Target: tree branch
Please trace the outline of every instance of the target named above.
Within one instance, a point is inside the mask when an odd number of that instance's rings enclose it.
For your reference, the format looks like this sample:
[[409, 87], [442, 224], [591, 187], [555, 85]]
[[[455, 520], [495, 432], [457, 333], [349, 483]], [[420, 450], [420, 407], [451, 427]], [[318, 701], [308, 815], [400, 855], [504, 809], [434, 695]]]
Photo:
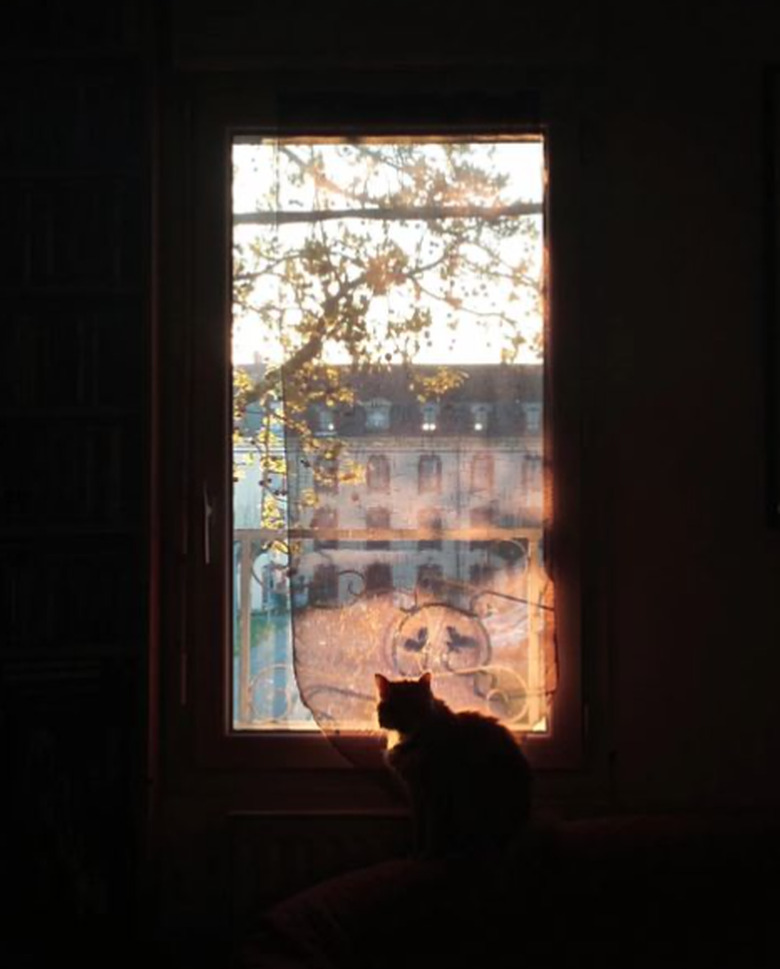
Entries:
[[294, 223], [315, 223], [327, 221], [348, 219], [390, 221], [435, 221], [441, 219], [463, 219], [474, 218], [490, 222], [512, 217], [542, 214], [543, 203], [518, 201], [506, 206], [490, 207], [473, 205], [443, 207], [437, 206], [373, 208], [369, 209], [331, 209], [315, 211], [274, 211], [233, 213], [233, 224], [280, 225]]

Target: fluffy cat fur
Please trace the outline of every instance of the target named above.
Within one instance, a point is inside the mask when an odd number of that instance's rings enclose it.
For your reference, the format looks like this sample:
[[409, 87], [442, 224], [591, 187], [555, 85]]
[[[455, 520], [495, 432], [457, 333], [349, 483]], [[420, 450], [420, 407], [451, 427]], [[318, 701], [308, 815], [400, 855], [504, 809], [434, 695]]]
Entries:
[[410, 800], [415, 826], [415, 843], [418, 854], [430, 857], [503, 849], [521, 832], [529, 817], [531, 794], [531, 772], [527, 761], [511, 732], [493, 718], [476, 712], [455, 712], [432, 693], [430, 672], [415, 680], [390, 680], [380, 674], [375, 677], [379, 696], [377, 710], [380, 727], [399, 733], [400, 740], [386, 755], [387, 763], [403, 782]]

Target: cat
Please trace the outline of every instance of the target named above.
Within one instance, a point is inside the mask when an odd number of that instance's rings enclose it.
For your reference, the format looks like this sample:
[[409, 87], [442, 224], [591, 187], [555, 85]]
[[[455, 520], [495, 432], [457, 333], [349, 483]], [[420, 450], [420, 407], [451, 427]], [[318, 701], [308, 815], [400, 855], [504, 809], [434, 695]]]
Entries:
[[378, 693], [377, 713], [380, 726], [399, 733], [399, 742], [386, 753], [386, 762], [403, 783], [410, 801], [415, 831], [415, 851], [420, 856], [434, 858], [460, 854], [504, 850], [524, 830], [530, 815], [532, 776], [528, 762], [511, 732], [494, 718], [473, 711], [455, 712], [431, 690], [431, 674], [426, 672], [417, 680], [390, 680], [381, 674], [374, 674]]

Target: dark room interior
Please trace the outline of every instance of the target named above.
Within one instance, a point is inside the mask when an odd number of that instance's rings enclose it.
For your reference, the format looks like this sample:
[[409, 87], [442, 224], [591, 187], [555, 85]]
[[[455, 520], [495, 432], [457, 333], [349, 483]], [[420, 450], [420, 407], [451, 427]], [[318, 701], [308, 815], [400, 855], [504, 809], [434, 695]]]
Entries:
[[[780, 13], [772, 2], [493, 0], [474, 8], [441, 3], [267, 5], [251, 0], [121, 0], [100, 6], [82, 0], [10, 0], [0, 36], [0, 284], [4, 297], [0, 328], [0, 744], [2, 771], [3, 944], [12, 966], [121, 965], [152, 959], [184, 966], [478, 966], [510, 952], [513, 965], [778, 965], [777, 884], [780, 873], [780, 290]], [[411, 111], [469, 128], [532, 117], [549, 135], [556, 602], [560, 665], [552, 744], [529, 742], [535, 777], [534, 825], [508, 865], [457, 868], [409, 860], [409, 813], [373, 751], [344, 753], [320, 737], [234, 736], [226, 712], [226, 508], [223, 416], [226, 407], [224, 248], [228, 181], [222, 120], [250, 128], [257, 118], [371, 122], [373, 109], [401, 124]]]

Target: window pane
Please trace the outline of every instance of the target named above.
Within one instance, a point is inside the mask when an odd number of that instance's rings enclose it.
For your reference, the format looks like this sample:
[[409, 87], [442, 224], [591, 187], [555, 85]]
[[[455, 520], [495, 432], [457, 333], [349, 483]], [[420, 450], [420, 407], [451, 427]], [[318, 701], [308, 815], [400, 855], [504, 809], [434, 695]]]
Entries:
[[233, 363], [235, 406], [233, 725], [241, 729], [369, 729], [375, 726], [374, 673], [397, 677], [432, 671], [435, 691], [456, 708], [478, 708], [521, 730], [549, 730], [549, 698], [555, 679], [552, 591], [543, 562], [544, 146], [541, 137], [481, 139], [274, 139], [243, 135], [233, 143]]

